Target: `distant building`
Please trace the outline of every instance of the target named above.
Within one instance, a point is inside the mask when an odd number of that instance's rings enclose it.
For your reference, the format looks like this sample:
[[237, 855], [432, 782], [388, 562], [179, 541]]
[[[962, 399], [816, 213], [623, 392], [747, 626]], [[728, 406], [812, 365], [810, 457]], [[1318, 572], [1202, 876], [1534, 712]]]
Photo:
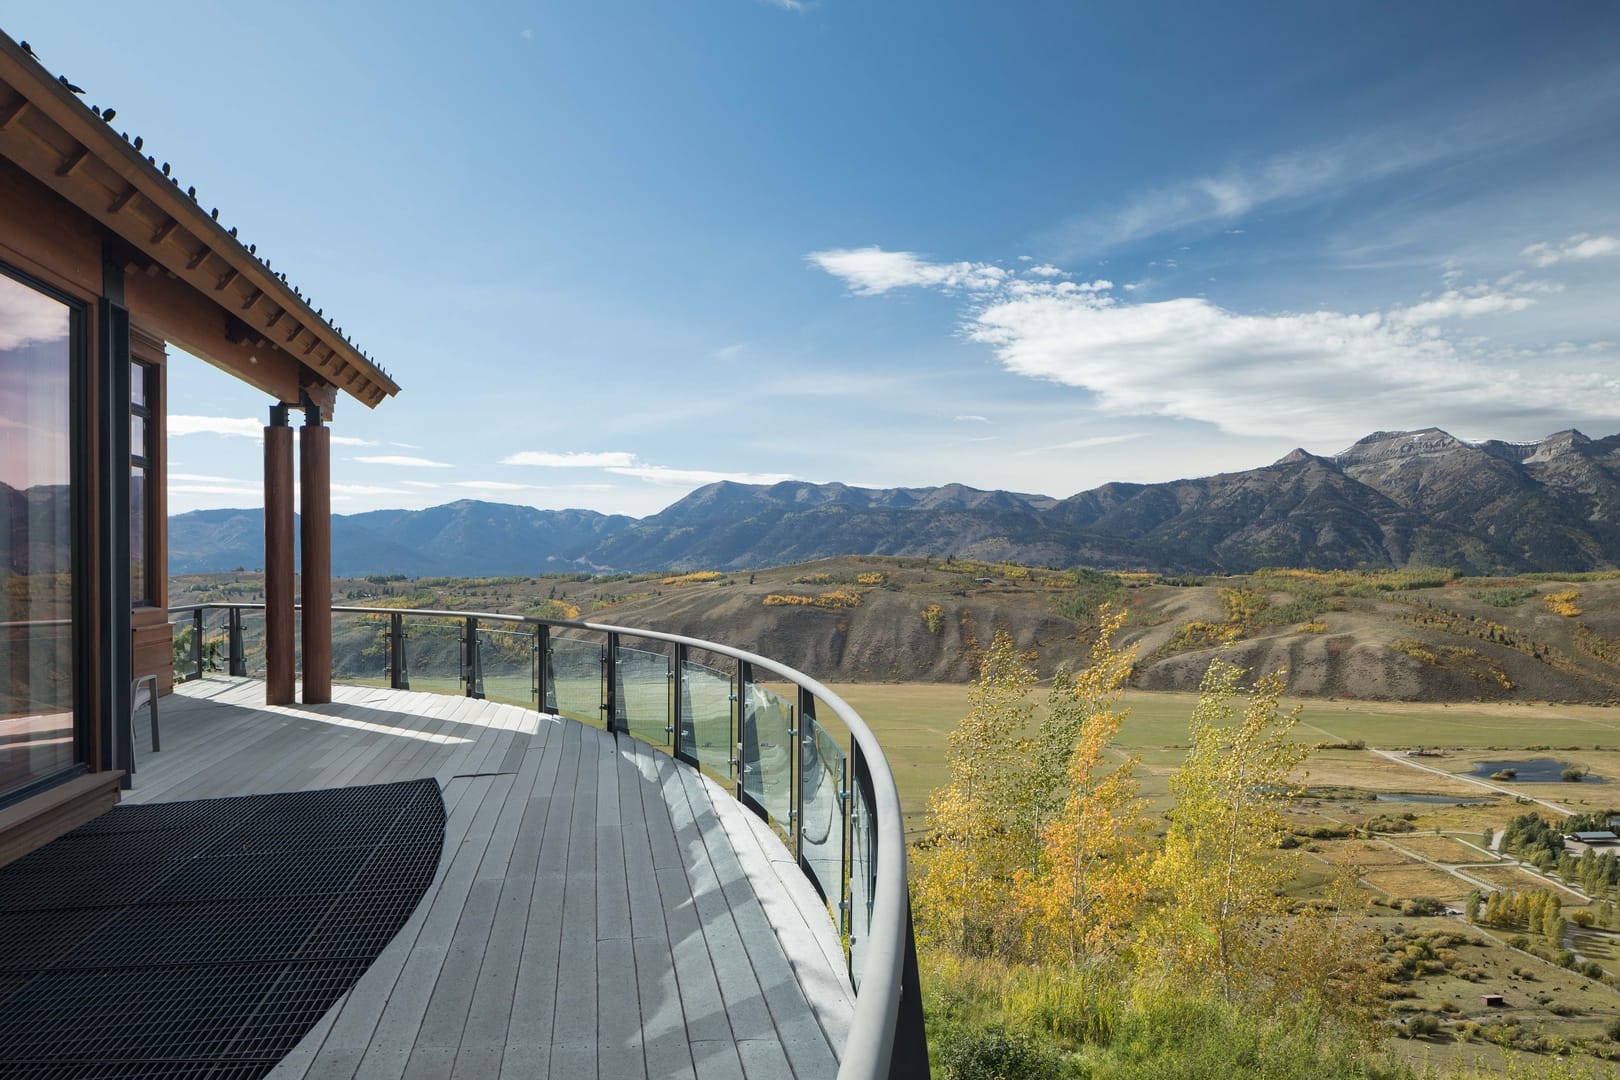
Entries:
[[1504, 998], [1498, 994], [1487, 994], [1482, 996], [1483, 1005], [1487, 1007], [1498, 1008], [1505, 1006]]
[[1606, 830], [1602, 831], [1584, 831], [1567, 834], [1565, 839], [1587, 845], [1597, 845], [1612, 844], [1620, 842], [1620, 836], [1612, 831]]

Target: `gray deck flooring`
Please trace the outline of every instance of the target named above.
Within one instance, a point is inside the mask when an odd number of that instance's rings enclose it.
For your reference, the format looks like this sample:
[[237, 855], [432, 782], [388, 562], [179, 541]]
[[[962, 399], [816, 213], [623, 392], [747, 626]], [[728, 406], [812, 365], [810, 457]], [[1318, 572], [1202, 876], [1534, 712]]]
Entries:
[[125, 801], [151, 802], [377, 783], [433, 776], [440, 782], [447, 811], [446, 841], [437, 876], [410, 920], [372, 966], [273, 1073], [274, 1077], [740, 1077], [833, 1077], [854, 1002], [834, 929], [823, 905], [773, 832], [698, 773], [641, 742], [527, 710], [472, 699], [351, 686], [336, 686], [332, 705], [266, 707], [262, 681], [215, 677], [184, 685], [161, 702], [162, 753], [150, 754], [145, 730], [137, 731], [137, 774]]

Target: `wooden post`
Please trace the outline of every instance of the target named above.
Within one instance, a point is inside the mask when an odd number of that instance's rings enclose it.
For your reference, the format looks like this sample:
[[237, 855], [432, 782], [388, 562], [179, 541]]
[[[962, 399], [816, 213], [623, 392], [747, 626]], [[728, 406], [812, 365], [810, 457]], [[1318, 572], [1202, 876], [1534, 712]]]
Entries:
[[271, 406], [271, 420], [264, 432], [265, 611], [266, 631], [266, 703], [273, 705], [291, 704], [295, 701], [294, 640], [294, 567], [292, 430], [287, 425], [287, 405], [279, 404]]
[[320, 406], [304, 398], [306, 420], [299, 433], [301, 489], [300, 530], [302, 618], [302, 699], [305, 704], [319, 704], [331, 702], [332, 643], [331, 591], [330, 430], [322, 425]]

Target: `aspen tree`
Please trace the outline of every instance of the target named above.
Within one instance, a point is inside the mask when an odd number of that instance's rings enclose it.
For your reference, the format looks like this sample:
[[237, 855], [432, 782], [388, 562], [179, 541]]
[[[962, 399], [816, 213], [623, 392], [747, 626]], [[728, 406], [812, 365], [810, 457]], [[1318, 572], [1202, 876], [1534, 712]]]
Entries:
[[1257, 963], [1265, 947], [1264, 923], [1287, 909], [1280, 891], [1295, 874], [1296, 860], [1277, 846], [1286, 829], [1282, 808], [1299, 789], [1292, 775], [1309, 753], [1308, 746], [1290, 739], [1300, 711], [1278, 712], [1285, 681], [1279, 671], [1261, 677], [1248, 692], [1239, 689], [1241, 669], [1217, 659], [1205, 675], [1191, 725], [1191, 750], [1170, 784], [1177, 801], [1163, 847], [1152, 865], [1150, 881], [1164, 902], [1145, 925], [1141, 938], [1146, 955], [1153, 956], [1162, 974], [1178, 985], [1215, 991], [1230, 1001], [1241, 995], [1261, 972]]

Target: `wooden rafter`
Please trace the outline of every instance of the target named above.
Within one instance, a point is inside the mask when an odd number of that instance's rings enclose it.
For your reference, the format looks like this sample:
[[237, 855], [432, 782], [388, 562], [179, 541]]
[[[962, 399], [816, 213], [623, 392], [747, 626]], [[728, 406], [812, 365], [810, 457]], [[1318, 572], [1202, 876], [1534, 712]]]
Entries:
[[89, 148], [85, 146], [79, 146], [76, 150], [65, 156], [55, 172], [58, 177], [69, 177], [76, 171], [89, 155]]

